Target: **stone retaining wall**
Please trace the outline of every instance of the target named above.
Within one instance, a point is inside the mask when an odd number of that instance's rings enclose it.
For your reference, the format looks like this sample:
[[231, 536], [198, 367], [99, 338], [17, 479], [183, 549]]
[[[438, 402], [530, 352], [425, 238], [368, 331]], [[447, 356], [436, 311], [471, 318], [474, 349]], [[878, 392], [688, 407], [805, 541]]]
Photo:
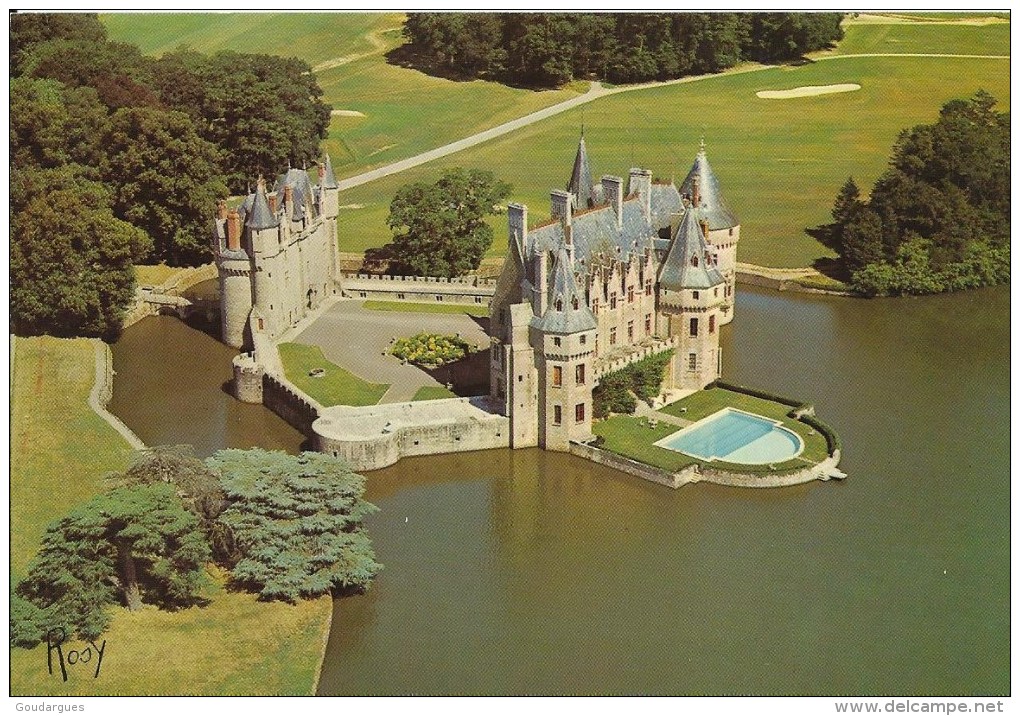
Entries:
[[108, 345], [98, 339], [93, 339], [95, 347], [95, 375], [94, 384], [88, 399], [88, 403], [91, 409], [119, 433], [135, 449], [142, 449], [146, 447], [142, 440], [118, 418], [109, 412], [106, 407], [113, 395], [113, 379], [114, 375], [112, 351]]
[[262, 378], [262, 400], [263, 404], [295, 428], [311, 439], [314, 435], [312, 425], [319, 416], [323, 407], [287, 380], [281, 376], [266, 372]]
[[570, 446], [570, 453], [574, 455], [640, 478], [675, 489], [695, 480], [689, 467], [677, 473], [672, 473], [590, 445], [572, 442]]
[[471, 276], [450, 278], [434, 277], [398, 276], [358, 273], [344, 273], [341, 280], [344, 295], [348, 297], [392, 301], [425, 302], [468, 304], [487, 306], [495, 290], [496, 279]]

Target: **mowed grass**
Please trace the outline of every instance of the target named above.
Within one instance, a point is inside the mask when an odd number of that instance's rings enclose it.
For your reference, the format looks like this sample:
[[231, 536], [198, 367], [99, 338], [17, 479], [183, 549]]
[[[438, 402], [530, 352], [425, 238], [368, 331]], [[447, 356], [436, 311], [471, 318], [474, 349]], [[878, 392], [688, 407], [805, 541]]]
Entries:
[[390, 301], [366, 300], [363, 305], [365, 309], [381, 311], [421, 313], [462, 314], [478, 317], [488, 317], [488, 307], [482, 304], [425, 303], [410, 303]]
[[[376, 404], [390, 385], [369, 383], [327, 360], [319, 347], [295, 343], [281, 343], [279, 349], [287, 378], [299, 388], [324, 406], [341, 405], [359, 406]], [[309, 372], [317, 369], [323, 370], [324, 374], [319, 377], [310, 377]]]
[[681, 429], [677, 425], [661, 422], [653, 427], [645, 419], [624, 415], [615, 415], [593, 425], [593, 432], [604, 439], [603, 448], [641, 462], [672, 472], [694, 464], [741, 473], [778, 473], [795, 471], [824, 460], [828, 456], [825, 438], [808, 426], [788, 417], [789, 406], [722, 389], [717, 388], [698, 392], [664, 408], [662, 412], [694, 422], [728, 406], [781, 421], [784, 426], [797, 433], [804, 440], [804, 451], [797, 458], [775, 465], [775, 471], [767, 465], [745, 465], [718, 461], [706, 462], [653, 444]]
[[[118, 608], [109, 630], [99, 638], [107, 641], [99, 677], [93, 679], [94, 667], [70, 666], [68, 682], [61, 681], [58, 670], [52, 677], [47, 671], [46, 646], [11, 650], [11, 693], [15, 695], [311, 695], [330, 621], [331, 601], [327, 596], [294, 604], [258, 602], [255, 595], [229, 591], [224, 588], [225, 574], [210, 567], [209, 605], [168, 613], [149, 606], [134, 614]], [[68, 648], [82, 648], [86, 645], [76, 640]]]
[[[831, 221], [830, 210], [836, 193], [849, 174], [867, 191], [886, 166], [894, 142], [900, 130], [936, 119], [941, 106], [950, 99], [970, 96], [982, 87], [998, 99], [1001, 112], [1009, 109], [1009, 61], [935, 58], [843, 58], [802, 65], [720, 76], [697, 82], [624, 93], [589, 103], [583, 111], [585, 134], [594, 175], [626, 175], [629, 166], [646, 166], [659, 178], [682, 180], [694, 159], [701, 135], [705, 136], [709, 157], [728, 203], [742, 220], [739, 261], [777, 267], [802, 267], [834, 254], [804, 231]], [[435, 180], [444, 168], [458, 166], [487, 169], [513, 185], [511, 200], [528, 204], [530, 224], [549, 217], [549, 190], [566, 186], [576, 149], [582, 115], [578, 108], [435, 162], [343, 192], [342, 203], [363, 206], [340, 211], [338, 236], [343, 251], [359, 251], [386, 244], [392, 236], [385, 222], [390, 201], [398, 187], [415, 180]], [[754, 95], [758, 91], [847, 82], [862, 84], [860, 91], [785, 100], [760, 100]], [[489, 256], [506, 253], [506, 215], [490, 220], [496, 236]]]
[[334, 59], [372, 51], [376, 48], [367, 35], [380, 34], [402, 25], [403, 15], [399, 13], [245, 13], [108, 13], [100, 16], [112, 40], [136, 45], [146, 54], [161, 55], [184, 46], [203, 53], [213, 53], [221, 50], [298, 57], [313, 66]]
[[925, 53], [948, 54], [1010, 55], [1010, 23], [1000, 23], [984, 25], [955, 25], [946, 23], [930, 24], [913, 24], [905, 22], [888, 24], [872, 23], [853, 24], [849, 23], [844, 25], [845, 36], [835, 49], [835, 54], [890, 53]]
[[458, 397], [455, 393], [442, 386], [423, 386], [417, 390], [411, 401], [422, 401], [454, 398]]
[[76, 506], [104, 489], [102, 474], [126, 468], [132, 450], [119, 434], [88, 407], [87, 400], [94, 382], [94, 343], [86, 339], [61, 339], [45, 336], [15, 339], [11, 412], [10, 477], [10, 539], [11, 571], [23, 577], [29, 562], [38, 550], [46, 527]]
[[[135, 614], [114, 607], [100, 678], [73, 669], [67, 683], [47, 673], [45, 648], [10, 650], [12, 695], [272, 694], [311, 694], [333, 606], [328, 598], [291, 605], [257, 602], [254, 596], [224, 590], [224, 575], [212, 568], [207, 606], [172, 613], [146, 608]], [[89, 409], [86, 401], [94, 381], [94, 345], [90, 340], [38, 337], [16, 339], [12, 379], [10, 480], [11, 572], [13, 580], [23, 577], [48, 525], [105, 488], [101, 475], [126, 468], [132, 451], [116, 431]]]
[[173, 276], [183, 270], [179, 267], [173, 267], [162, 264], [156, 264], [152, 265], [133, 265], [134, 272], [137, 285], [143, 285], [158, 286], [163, 284]]

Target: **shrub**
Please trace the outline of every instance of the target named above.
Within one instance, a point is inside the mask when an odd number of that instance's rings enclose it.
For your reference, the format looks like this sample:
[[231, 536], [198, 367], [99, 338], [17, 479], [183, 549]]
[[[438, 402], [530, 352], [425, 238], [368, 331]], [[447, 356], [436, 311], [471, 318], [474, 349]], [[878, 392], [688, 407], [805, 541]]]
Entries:
[[838, 435], [828, 424], [813, 416], [809, 415], [804, 415], [799, 419], [804, 423], [814, 428], [825, 437], [827, 445], [827, 449], [830, 455], [837, 449], [842, 450], [842, 445], [841, 440]]
[[471, 352], [472, 346], [457, 336], [427, 333], [423, 332], [412, 337], [397, 340], [390, 350], [391, 354], [403, 360], [428, 368], [434, 368], [461, 360]]
[[779, 403], [790, 406], [794, 408], [801, 408], [807, 404], [802, 401], [797, 400], [766, 391], [747, 387], [719, 380], [706, 387], [711, 388], [716, 387]]
[[673, 354], [673, 349], [662, 353], [644, 358], [621, 369], [601, 377], [599, 385], [593, 391], [593, 416], [600, 419], [607, 417], [609, 413], [632, 414], [636, 408], [636, 400], [634, 396], [648, 402], [660, 392], [666, 369]]

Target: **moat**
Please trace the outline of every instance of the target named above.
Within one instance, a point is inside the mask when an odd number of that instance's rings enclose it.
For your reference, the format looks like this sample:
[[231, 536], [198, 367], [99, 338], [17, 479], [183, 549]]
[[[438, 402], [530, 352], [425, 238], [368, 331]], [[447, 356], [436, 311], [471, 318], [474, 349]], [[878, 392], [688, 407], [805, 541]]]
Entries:
[[[698, 483], [675, 492], [568, 456], [533, 449], [412, 458], [368, 475], [368, 498], [383, 509], [367, 523], [384, 570], [367, 595], [337, 602], [319, 693], [771, 693], [1009, 693], [1009, 288], [1003, 287], [948, 296], [864, 301], [740, 289], [737, 321], [722, 329], [725, 379], [810, 399], [843, 437], [846, 480], [758, 492]], [[299, 450], [304, 438], [264, 407], [238, 404], [224, 390], [233, 351], [174, 318], [150, 318], [129, 329], [114, 349], [117, 376], [111, 408], [148, 444], [190, 442], [204, 455], [226, 446]]]

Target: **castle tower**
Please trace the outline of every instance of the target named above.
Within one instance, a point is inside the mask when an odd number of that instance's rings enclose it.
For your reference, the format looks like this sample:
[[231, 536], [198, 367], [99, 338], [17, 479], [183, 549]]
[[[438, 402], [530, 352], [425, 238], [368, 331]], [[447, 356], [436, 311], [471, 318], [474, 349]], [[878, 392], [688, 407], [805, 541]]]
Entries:
[[708, 243], [710, 225], [708, 217], [693, 206], [688, 206], [660, 269], [658, 279], [659, 318], [665, 324], [659, 326], [659, 334], [671, 336], [677, 343], [669, 375], [666, 380], [666, 388], [700, 390], [721, 376], [721, 350], [719, 344], [719, 330], [724, 314], [726, 281], [715, 265], [713, 249]]
[[557, 252], [548, 287], [549, 302], [544, 314], [531, 319], [531, 344], [534, 349], [538, 381], [538, 444], [545, 449], [567, 451], [571, 440], [590, 440], [591, 436], [593, 374], [592, 370], [597, 322], [575, 280], [573, 249], [569, 226], [565, 226], [566, 241]]
[[280, 263], [284, 242], [280, 240], [282, 228], [280, 217], [270, 209], [265, 181], [260, 177], [245, 219], [245, 230], [255, 270], [253, 276], [253, 288], [254, 304], [265, 317], [269, 324], [268, 328], [262, 327], [273, 335], [286, 326], [284, 304], [280, 289], [281, 269]]
[[699, 152], [691, 169], [681, 186], [680, 193], [688, 198], [708, 221], [709, 227], [708, 241], [715, 249], [718, 255], [718, 268], [725, 280], [723, 323], [728, 323], [733, 319], [734, 313], [735, 280], [737, 243], [740, 237], [740, 222], [736, 215], [728, 206], [723, 198], [719, 183], [707, 160], [704, 142], [702, 141]]
[[246, 335], [246, 326], [253, 304], [253, 289], [251, 279], [252, 268], [250, 258], [242, 243], [242, 229], [240, 216], [236, 209], [228, 210], [226, 201], [219, 201], [212, 236], [214, 259], [217, 266], [221, 301], [221, 337], [224, 343], [235, 348], [241, 348], [250, 342], [250, 337]]

